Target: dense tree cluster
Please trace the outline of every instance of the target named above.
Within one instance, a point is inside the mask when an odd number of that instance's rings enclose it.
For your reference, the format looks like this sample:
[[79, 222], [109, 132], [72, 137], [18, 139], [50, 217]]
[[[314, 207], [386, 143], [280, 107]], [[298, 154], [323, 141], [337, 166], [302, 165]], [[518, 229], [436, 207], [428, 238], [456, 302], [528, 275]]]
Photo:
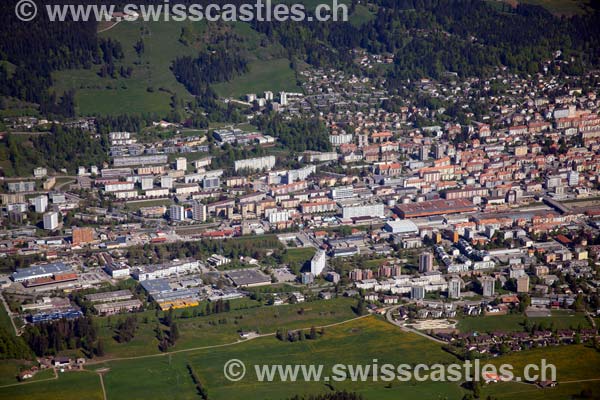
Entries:
[[231, 53], [224, 49], [219, 49], [212, 52], [202, 51], [197, 58], [187, 57], [178, 58], [173, 62], [172, 69], [177, 80], [185, 86], [194, 95], [199, 96], [205, 93], [207, 85], [213, 83], [227, 81], [242, 73], [247, 72], [247, 62], [239, 54]]
[[137, 329], [138, 323], [136, 316], [129, 316], [123, 320], [119, 322], [116, 328], [116, 332], [115, 339], [120, 343], [126, 343], [131, 341], [134, 337]]
[[91, 317], [86, 317], [73, 320], [62, 320], [38, 324], [28, 324], [24, 330], [23, 337], [37, 356], [52, 355], [67, 349], [72, 350], [81, 348], [86, 351], [91, 355], [94, 351], [98, 334]]
[[30, 175], [32, 170], [36, 166], [44, 166], [56, 171], [64, 168], [72, 172], [76, 170], [78, 166], [91, 164], [100, 165], [107, 160], [108, 139], [105, 135], [98, 139], [93, 137], [90, 133], [75, 129], [70, 129], [59, 126], [53, 125], [49, 134], [34, 136], [27, 138], [27, 142], [23, 144], [23, 137], [8, 134], [6, 141], [0, 145], [0, 154], [5, 152], [11, 168], [5, 168], [5, 174], [10, 175]]
[[169, 260], [176, 258], [182, 259], [190, 257], [197, 258], [205, 257], [215, 253], [221, 254], [229, 258], [236, 259], [241, 255], [245, 256], [249, 255], [258, 259], [262, 258], [269, 249], [281, 249], [282, 245], [275, 236], [266, 236], [264, 237], [257, 237], [250, 240], [208, 240], [184, 242], [177, 242], [165, 244], [147, 245], [128, 248], [127, 257], [133, 265], [138, 264], [144, 264]]
[[[373, 20], [358, 26], [345, 22], [311, 23], [295, 24], [291, 22], [257, 22], [252, 25], [256, 30], [281, 43], [291, 55], [305, 60], [316, 67], [334, 67], [349, 70], [355, 69], [349, 49], [360, 47], [377, 54], [387, 52], [395, 55], [396, 65], [389, 74], [389, 84], [396, 85], [399, 80], [426, 76], [437, 78], [444, 72], [453, 71], [462, 76], [479, 76], [502, 64], [517, 72], [532, 73], [541, 71], [541, 61], [552, 59], [555, 51], [562, 50], [561, 59], [568, 60], [575, 55], [575, 61], [563, 65], [561, 71], [570, 74], [581, 72], [584, 63], [594, 66], [600, 64], [600, 27], [596, 22], [600, 11], [567, 19], [554, 16], [540, 6], [520, 5], [515, 8], [506, 5], [500, 10], [480, 0], [377, 0], [378, 10]], [[549, 72], [559, 73], [558, 68]]]
[[40, 104], [40, 111], [44, 114], [58, 114], [70, 116], [72, 109], [64, 113], [63, 107], [57, 107], [57, 97], [48, 91], [52, 83], [51, 73], [58, 70], [76, 68], [90, 68], [92, 64], [100, 55], [96, 32], [96, 22], [83, 23], [70, 21], [54, 23], [45, 18], [39, 18], [33, 23], [22, 22], [14, 16], [14, 1], [5, 1], [0, 3], [0, 36], [11, 40], [0, 40], [0, 59], [10, 62], [14, 67], [14, 72], [10, 75], [4, 66], [0, 65], [0, 94], [11, 96], [34, 103]]
[[331, 151], [331, 145], [328, 136], [328, 131], [323, 122], [316, 119], [301, 119], [297, 118], [289, 121], [276, 114], [270, 114], [263, 116], [257, 120], [257, 126], [265, 133], [278, 138], [282, 146], [292, 151], [301, 152], [306, 150], [323, 151]]
[[0, 326], [0, 359], [28, 359], [32, 357], [32, 353], [26, 343], [21, 338], [16, 336], [10, 331], [8, 326]]

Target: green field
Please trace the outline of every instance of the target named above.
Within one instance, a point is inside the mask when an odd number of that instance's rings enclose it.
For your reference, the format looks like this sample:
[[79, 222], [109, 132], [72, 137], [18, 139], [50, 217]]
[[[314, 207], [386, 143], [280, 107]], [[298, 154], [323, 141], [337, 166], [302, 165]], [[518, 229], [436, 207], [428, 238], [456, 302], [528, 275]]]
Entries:
[[[400, 332], [397, 328], [373, 317], [369, 317], [326, 329], [324, 336], [316, 340], [292, 343], [279, 341], [273, 337], [261, 338], [237, 345], [213, 349], [136, 361], [110, 362], [105, 365], [111, 370], [104, 376], [109, 399], [127, 399], [134, 393], [141, 397], [166, 398], [166, 388], [171, 388], [170, 397], [181, 399], [194, 398], [195, 391], [185, 366], [187, 362], [193, 366], [207, 390], [211, 399], [283, 399], [297, 393], [318, 393], [330, 390], [323, 382], [303, 383], [276, 382], [268, 383], [258, 383], [252, 365], [257, 364], [283, 364], [288, 363], [301, 364], [318, 363], [330, 367], [336, 363], [354, 364], [371, 363], [375, 357], [382, 363], [450, 362], [454, 358], [440, 349], [436, 344], [418, 336]], [[390, 388], [381, 382], [336, 384], [334, 388], [360, 391], [367, 399], [380, 399], [461, 398], [464, 391], [455, 383], [413, 383], [395, 384]], [[241, 359], [248, 368], [248, 376], [238, 383], [226, 381], [222, 372], [223, 365], [231, 358]], [[145, 376], [144, 380], [134, 379], [138, 376]]]
[[[354, 299], [344, 298], [338, 298], [333, 300], [321, 301], [316, 301], [290, 305], [258, 307], [258, 302], [246, 299], [237, 300], [232, 302], [232, 311], [214, 315], [175, 319], [182, 334], [172, 350], [181, 350], [205, 346], [233, 343], [239, 339], [238, 330], [254, 330], [264, 333], [273, 333], [279, 328], [292, 329], [302, 327], [319, 326], [343, 321], [355, 317], [351, 307], [356, 304]], [[138, 314], [139, 327], [133, 340], [128, 343], [119, 343], [114, 340], [114, 328], [117, 324], [117, 317], [96, 318], [105, 344], [107, 357], [126, 357], [153, 354], [158, 353], [158, 342], [155, 331], [157, 320], [153, 310]], [[204, 305], [200, 305], [197, 310], [204, 311]], [[177, 315], [181, 315], [184, 310], [177, 310]], [[146, 317], [148, 322], [143, 322]]]
[[[459, 320], [458, 329], [463, 332], [476, 331], [480, 332], [501, 331], [524, 331], [523, 323], [527, 317], [521, 314], [507, 314], [507, 315], [473, 317], [464, 317]], [[584, 328], [590, 327], [588, 321], [583, 313], [570, 313], [562, 311], [553, 311], [552, 317], [543, 317], [529, 318], [530, 323], [542, 323], [549, 327], [553, 323], [555, 329], [577, 328], [580, 324]]]
[[249, 72], [228, 82], [220, 83], [213, 86], [216, 92], [222, 97], [229, 97], [238, 98], [248, 93], [254, 93], [262, 96], [263, 92], [269, 90], [276, 94], [281, 91], [297, 92], [301, 91], [296, 82], [294, 71], [291, 69], [289, 60], [282, 58], [270, 60], [257, 60], [249, 64]]
[[[196, 56], [201, 48], [207, 45], [207, 22], [121, 22], [113, 28], [99, 34], [100, 38], [111, 38], [120, 42], [124, 52], [124, 59], [114, 62], [117, 69], [122, 65], [133, 69], [132, 76], [127, 79], [120, 77], [114, 79], [110, 77], [103, 78], [98, 75], [100, 65], [93, 65], [91, 69], [65, 70], [53, 74], [54, 89], [58, 94], [71, 89], [76, 90], [76, 99], [79, 114], [86, 115], [136, 113], [156, 113], [161, 116], [166, 115], [171, 109], [170, 103], [172, 94], [176, 93], [180, 99], [192, 99], [188, 91], [178, 82], [170, 69], [173, 60], [182, 56]], [[211, 27], [211, 32], [227, 32], [237, 37], [241, 52], [250, 62], [250, 72], [238, 78], [234, 81], [223, 84], [222, 93], [268, 90], [296, 90], [294, 75], [286, 60], [280, 58], [284, 54], [279, 45], [263, 42], [264, 36], [255, 31], [246, 23], [230, 23], [218, 28]], [[133, 47], [141, 37], [144, 41], [145, 50], [139, 57]], [[181, 39], [183, 27], [191, 32], [185, 45]]]
[[498, 365], [505, 363], [512, 365], [515, 376], [522, 376], [518, 371], [523, 371], [525, 365], [532, 363], [541, 366], [541, 360], [545, 359], [547, 363], [555, 365], [557, 373], [558, 387], [541, 390], [534, 386], [521, 383], [511, 383], [491, 384], [483, 389], [484, 397], [489, 395], [504, 399], [567, 399], [579, 393], [584, 389], [591, 389], [595, 398], [600, 398], [600, 352], [583, 345], [572, 345], [546, 348], [540, 348], [524, 352], [515, 353], [493, 360], [493, 364]]
[[283, 253], [282, 262], [286, 264], [297, 263], [302, 266], [306, 262], [311, 260], [314, 255], [316, 251], [313, 247], [307, 247], [305, 248], [290, 248], [286, 249], [284, 255]]
[[173, 201], [169, 199], [154, 199], [156, 200], [140, 201], [130, 202], [126, 202], [125, 205], [127, 209], [132, 211], [136, 211], [144, 207], [163, 206], [167, 206], [173, 203]]
[[[93, 66], [91, 70], [72, 70], [62, 71], [54, 74], [55, 90], [59, 92], [69, 89], [75, 89], [80, 115], [96, 114], [149, 113], [154, 112], [165, 115], [170, 109], [170, 94], [159, 89], [164, 88], [177, 94], [182, 98], [191, 98], [184, 86], [179, 84], [170, 70], [170, 65], [176, 57], [196, 54], [197, 50], [180, 43], [179, 38], [183, 26], [190, 26], [194, 29], [202, 29], [191, 24], [177, 23], [151, 23], [125, 22], [119, 24], [110, 30], [99, 34], [100, 37], [116, 39], [122, 44], [125, 58], [115, 66], [125, 65], [134, 68], [131, 79], [122, 79], [102, 78], [97, 75], [100, 66]], [[140, 58], [136, 53], [133, 45], [143, 37], [146, 49]], [[147, 88], [152, 88], [153, 92], [149, 92]], [[197, 26], [204, 25], [197, 22]]]
[[88, 371], [78, 371], [74, 372], [58, 373], [60, 378], [41, 382], [28, 383], [22, 385], [0, 388], [0, 398], [16, 400], [18, 399], [37, 400], [57, 399], [66, 400], [102, 400], [103, 396], [98, 374]]
[[[416, 335], [404, 332], [379, 318], [371, 316], [346, 322], [325, 328], [323, 335], [315, 340], [305, 340], [292, 343], [279, 341], [273, 335], [217, 347], [185, 350], [175, 348], [176, 353], [152, 355], [131, 359], [96, 361], [86, 367], [88, 372], [72, 372], [60, 374], [58, 379], [11, 387], [0, 388], [0, 398], [25, 399], [59, 398], [63, 399], [102, 398], [98, 375], [91, 372], [104, 368], [104, 383], [108, 399], [194, 399], [199, 397], [187, 368], [188, 363], [192, 366], [208, 393], [209, 399], [285, 399], [297, 394], [314, 394], [337, 390], [349, 390], [359, 392], [366, 399], [378, 400], [393, 399], [461, 399], [466, 392], [458, 383], [419, 382], [413, 381], [387, 383], [370, 379], [366, 382], [335, 381], [305, 382], [281, 382], [278, 378], [272, 382], [258, 382], [254, 365], [314, 364], [323, 366], [323, 376], [330, 376], [333, 364], [358, 365], [372, 364], [376, 358], [378, 364], [447, 364], [459, 361], [451, 355], [443, 351], [437, 343]], [[496, 365], [511, 363], [516, 376], [520, 376], [524, 366], [530, 363], [540, 364], [542, 358], [557, 366], [559, 384], [558, 388], [542, 390], [524, 383], [507, 383], [484, 385], [482, 399], [489, 395], [499, 399], [566, 399], [588, 387], [596, 395], [600, 386], [596, 381], [568, 383], [575, 380], [600, 379], [600, 352], [582, 345], [573, 345], [537, 349], [508, 355], [487, 361]], [[223, 375], [223, 367], [229, 359], [239, 359], [245, 363], [247, 374], [240, 382], [229, 382]], [[285, 326], [310, 327], [310, 321], [299, 322], [294, 319]], [[267, 326], [269, 318], [264, 315], [255, 318]], [[269, 331], [281, 326], [271, 322]], [[281, 318], [287, 320], [292, 314], [285, 312]], [[206, 330], [198, 327], [199, 335]], [[307, 311], [312, 303], [305, 303]]]

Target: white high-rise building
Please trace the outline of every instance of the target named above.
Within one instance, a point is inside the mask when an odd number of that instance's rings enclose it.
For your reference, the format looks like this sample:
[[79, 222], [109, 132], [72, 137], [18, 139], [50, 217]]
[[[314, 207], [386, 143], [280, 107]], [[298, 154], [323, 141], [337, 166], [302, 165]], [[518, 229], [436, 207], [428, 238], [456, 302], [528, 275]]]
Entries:
[[172, 221], [177, 221], [182, 222], [180, 221], [185, 221], [186, 217], [185, 213], [185, 209], [183, 206], [179, 205], [171, 205], [169, 214]]
[[43, 225], [45, 230], [54, 230], [58, 228], [58, 212], [48, 212], [43, 215]]
[[579, 172], [577, 171], [569, 171], [567, 177], [568, 181], [568, 185], [572, 187], [573, 186], [577, 186], [579, 183]]
[[48, 197], [44, 195], [42, 195], [35, 198], [34, 201], [35, 212], [38, 213], [42, 213], [46, 212], [48, 205]]
[[154, 177], [152, 176], [143, 176], [140, 178], [141, 184], [141, 189], [144, 190], [152, 189], [154, 184]]
[[172, 189], [173, 187], [173, 178], [168, 176], [162, 176], [161, 179], [161, 188], [165, 188]]
[[448, 282], [448, 297], [451, 299], [456, 299], [460, 298], [461, 294], [462, 279], [456, 276], [451, 278]]
[[280, 104], [283, 106], [288, 106], [287, 93], [283, 91], [281, 92], [280, 93]]
[[482, 276], [484, 277], [480, 278], [480, 282], [482, 287], [482, 292], [483, 296], [489, 297], [494, 296], [495, 288], [495, 279], [489, 276]]
[[193, 204], [192, 211], [192, 218], [197, 221], [205, 222], [207, 218], [207, 209], [206, 205], [200, 202], [196, 202]]
[[318, 250], [311, 260], [311, 273], [315, 276], [319, 276], [323, 271], [325, 267], [326, 263], [326, 256], [325, 251], [321, 250]]
[[419, 255], [419, 272], [424, 273], [433, 271], [433, 254], [430, 252], [423, 252], [423, 253]]
[[176, 170], [181, 171], [186, 171], [187, 169], [187, 159], [184, 157], [180, 157], [176, 159]]
[[264, 94], [265, 100], [268, 101], [272, 101], [274, 97], [273, 92], [271, 91], [265, 91]]

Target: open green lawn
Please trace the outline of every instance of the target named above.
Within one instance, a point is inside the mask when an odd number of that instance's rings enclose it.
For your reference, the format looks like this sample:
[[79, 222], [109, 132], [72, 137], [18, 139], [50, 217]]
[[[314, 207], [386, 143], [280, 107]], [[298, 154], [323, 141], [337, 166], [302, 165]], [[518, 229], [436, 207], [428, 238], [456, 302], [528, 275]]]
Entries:
[[[595, 398], [600, 398], [600, 352], [583, 345], [573, 345], [536, 349], [512, 354], [490, 361], [497, 366], [504, 363], [512, 365], [515, 376], [522, 376], [518, 371], [522, 371], [527, 364], [541, 365], [541, 360], [545, 359], [547, 363], [555, 365], [557, 373], [558, 387], [541, 390], [532, 385], [521, 383], [509, 383], [493, 384], [485, 387], [483, 391], [484, 397], [490, 395], [502, 399], [568, 399], [586, 389], [592, 390]], [[575, 381], [585, 380], [599, 379], [598, 381], [576, 382]]]
[[[102, 398], [98, 377], [93, 371], [106, 367], [104, 381], [108, 399], [196, 399], [198, 395], [186, 365], [192, 365], [211, 399], [285, 399], [297, 394], [314, 394], [337, 390], [349, 390], [359, 392], [366, 399], [378, 400], [393, 399], [461, 399], [466, 392], [458, 383], [414, 382], [395, 382], [391, 384], [370, 379], [366, 382], [335, 381], [305, 382], [281, 382], [278, 378], [272, 382], [258, 382], [254, 365], [324, 365], [322, 377], [331, 376], [333, 364], [358, 365], [381, 364], [456, 363], [457, 359], [442, 350], [439, 344], [422, 337], [402, 331], [378, 317], [371, 316], [326, 328], [323, 335], [317, 339], [291, 343], [280, 341], [273, 336], [269, 336], [218, 347], [167, 354], [157, 354], [138, 359], [112, 360], [86, 366], [88, 371], [59, 374], [58, 380], [44, 381], [16, 387], [0, 388], [0, 398], [20, 399], [57, 398], [63, 399]], [[530, 363], [540, 364], [542, 358], [557, 366], [559, 384], [557, 388], [544, 390], [522, 383], [506, 383], [487, 385], [482, 388], [483, 398], [489, 395], [499, 399], [567, 399], [587, 388], [595, 394], [600, 394], [598, 381], [568, 383], [580, 379], [586, 380], [600, 378], [600, 352], [583, 345], [573, 345], [558, 347], [542, 348], [508, 355], [482, 362], [514, 365], [515, 376], [520, 376], [524, 366]], [[238, 359], [245, 363], [247, 375], [239, 382], [230, 382], [223, 375], [223, 367], [229, 359]], [[267, 316], [256, 316], [257, 320], [268, 325]], [[298, 322], [297, 327], [309, 327], [310, 321]], [[286, 311], [280, 318], [287, 320], [291, 315]], [[279, 325], [271, 323], [269, 331]]]
[[220, 96], [238, 98], [248, 93], [254, 93], [262, 96], [265, 91], [271, 91], [275, 94], [281, 91], [295, 92], [299, 92], [300, 88], [297, 86], [294, 72], [290, 66], [289, 60], [282, 58], [270, 60], [259, 60], [249, 63], [249, 71], [231, 81], [217, 84], [213, 86], [215, 90]]
[[126, 208], [130, 210], [135, 211], [139, 210], [140, 208], [147, 207], [160, 206], [164, 205], [167, 206], [173, 203], [172, 200], [168, 199], [156, 199], [152, 200], [144, 201], [126, 202]]
[[[191, 98], [184, 86], [177, 82], [170, 69], [170, 65], [175, 58], [187, 55], [194, 56], [198, 50], [179, 41], [181, 30], [185, 25], [200, 30], [203, 23], [195, 23], [123, 22], [110, 30], [99, 34], [100, 37], [116, 39], [122, 44], [125, 58], [117, 64], [133, 68], [133, 76], [129, 79], [102, 78], [98, 76], [99, 66], [94, 65], [91, 70], [67, 70], [54, 74], [55, 90], [59, 92], [69, 89], [75, 89], [80, 115], [99, 114], [150, 113], [166, 114], [170, 109], [170, 94], [160, 88], [164, 88], [176, 93], [182, 98]], [[145, 50], [140, 58], [135, 51], [134, 45], [141, 37], [145, 42]]]
[[286, 264], [293, 263], [297, 263], [301, 265], [311, 260], [314, 255], [316, 251], [313, 247], [307, 247], [303, 248], [287, 248], [282, 258], [282, 262]]
[[[66, 70], [53, 73], [54, 89], [58, 94], [74, 88], [79, 113], [83, 115], [137, 113], [156, 113], [160, 116], [165, 116], [171, 109], [170, 103], [172, 94], [176, 93], [180, 99], [191, 99], [192, 97], [185, 87], [178, 82], [170, 69], [172, 63], [177, 57], [186, 56], [195, 57], [201, 48], [206, 46], [206, 39], [207, 26], [206, 22], [121, 22], [113, 28], [99, 34], [100, 37], [115, 39], [121, 43], [124, 53], [124, 59], [114, 62], [117, 70], [122, 66], [133, 68], [132, 78], [125, 79], [119, 76], [115, 79], [109, 77], [103, 78], [98, 75], [101, 66], [95, 64], [90, 69]], [[221, 94], [239, 90], [241, 94], [248, 91], [273, 90], [296, 90], [294, 75], [286, 60], [280, 58], [284, 55], [279, 45], [263, 43], [263, 35], [251, 29], [250, 25], [241, 22], [227, 24], [222, 29], [237, 37], [241, 52], [250, 62], [250, 72], [223, 86]], [[137, 55], [134, 46], [141, 37], [144, 41], [145, 49], [141, 55]], [[190, 34], [182, 39], [182, 28], [187, 28]]]
[[0, 398], [4, 399], [19, 400], [46, 400], [50, 399], [71, 400], [102, 400], [103, 396], [98, 374], [87, 371], [70, 372], [59, 373], [59, 378], [47, 381], [32, 383], [9, 387], [0, 388]]
[[[464, 317], [459, 319], [458, 329], [463, 332], [476, 331], [480, 332], [499, 331], [524, 331], [523, 324], [526, 318], [523, 314], [506, 314], [508, 315], [471, 317]], [[589, 327], [588, 321], [583, 313], [572, 313], [560, 310], [561, 311], [553, 311], [552, 317], [541, 317], [529, 318], [530, 322], [535, 324], [544, 323], [548, 328], [552, 323], [556, 329], [576, 328], [580, 325], [585, 328]]]
[[[336, 299], [316, 301], [290, 305], [257, 307], [259, 303], [252, 300], [242, 299], [231, 302], [231, 312], [204, 316], [175, 319], [182, 334], [172, 350], [179, 350], [234, 342], [239, 339], [238, 330], [254, 330], [264, 333], [274, 333], [278, 328], [293, 329], [301, 327], [320, 326], [342, 321], [355, 317], [352, 307], [357, 302], [353, 299], [343, 298]], [[118, 321], [118, 317], [96, 318], [105, 344], [107, 357], [127, 357], [159, 353], [155, 330], [158, 325], [154, 310], [138, 314], [139, 327], [133, 340], [128, 343], [119, 343], [113, 339], [114, 329]], [[204, 311], [205, 304], [198, 306], [198, 311]], [[180, 315], [185, 311], [177, 310], [176, 314]], [[143, 322], [147, 317], [148, 323]]]

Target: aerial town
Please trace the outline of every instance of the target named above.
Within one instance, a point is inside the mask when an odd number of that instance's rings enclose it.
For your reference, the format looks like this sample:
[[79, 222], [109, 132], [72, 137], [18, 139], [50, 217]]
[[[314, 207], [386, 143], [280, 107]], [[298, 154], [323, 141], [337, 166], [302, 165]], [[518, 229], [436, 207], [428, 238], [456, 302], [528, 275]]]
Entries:
[[[186, 135], [182, 128], [160, 120], [155, 129], [174, 130], [180, 134], [172, 139], [140, 143], [135, 132], [109, 132], [111, 163], [79, 166], [76, 175], [50, 176], [45, 168], [36, 167], [27, 179], [4, 179], [2, 198], [3, 227], [0, 251], [4, 260], [22, 256], [36, 261], [2, 278], [2, 291], [17, 331], [28, 324], [83, 317], [81, 298], [74, 302], [72, 293], [83, 290], [95, 314], [134, 313], [149, 307], [165, 310], [199, 306], [200, 302], [237, 299], [250, 295], [245, 288], [288, 282], [297, 289], [274, 294], [270, 304], [305, 301], [302, 292], [326, 299], [334, 295], [360, 296], [377, 312], [395, 304], [393, 320], [407, 329], [419, 329], [452, 342], [457, 313], [470, 316], [503, 315], [519, 310], [529, 317], [553, 315], [554, 310], [585, 311], [592, 326], [579, 332], [587, 338], [597, 336], [594, 317], [600, 314], [598, 264], [600, 253], [600, 125], [598, 89], [583, 92], [577, 81], [562, 83], [539, 76], [526, 79], [500, 72], [487, 81], [416, 82], [422, 93], [460, 103], [478, 97], [496, 83], [511, 88], [487, 99], [490, 112], [480, 121], [415, 127], [415, 117], [442, 114], [445, 110], [406, 104], [395, 114], [364, 104], [356, 78], [333, 72], [314, 71], [307, 81], [306, 95], [281, 92], [274, 108], [283, 113], [315, 112], [334, 103], [338, 112], [323, 114], [329, 128], [330, 152], [303, 151], [293, 160], [281, 160], [274, 154], [242, 159], [215, 169], [212, 161], [226, 145], [244, 149], [261, 148], [266, 155], [277, 144], [274, 136], [227, 126], [201, 135]], [[175, 251], [155, 263], [142, 262], [132, 248], [162, 247], [184, 242], [202, 243], [196, 256], [179, 259]], [[251, 241], [273, 236], [279, 242], [266, 252], [209, 253], [220, 242]], [[272, 253], [292, 253], [310, 254], [303, 263], [275, 260]], [[11, 122], [14, 129], [48, 122], [20, 118]], [[568, 329], [557, 343], [573, 341], [577, 331]], [[132, 278], [136, 283], [129, 289], [118, 289], [121, 282]], [[273, 92], [266, 92], [260, 106], [273, 99]], [[499, 346], [484, 346], [486, 351], [499, 351]], [[256, 102], [256, 94], [248, 94], [246, 100]], [[93, 119], [72, 122], [93, 125]]]

